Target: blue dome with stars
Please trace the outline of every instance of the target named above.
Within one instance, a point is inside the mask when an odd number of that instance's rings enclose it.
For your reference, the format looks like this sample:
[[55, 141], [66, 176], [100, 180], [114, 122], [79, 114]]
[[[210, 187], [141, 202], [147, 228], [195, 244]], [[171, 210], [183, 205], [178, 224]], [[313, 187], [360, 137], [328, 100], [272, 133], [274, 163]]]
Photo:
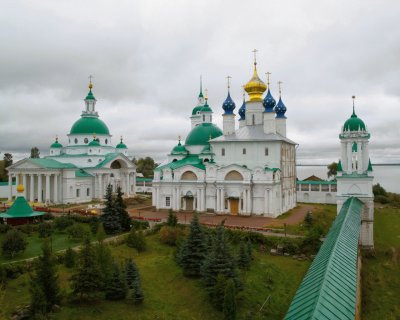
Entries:
[[276, 102], [271, 93], [268, 87], [268, 91], [263, 101], [263, 105], [265, 109], [265, 112], [273, 112], [276, 104]]
[[222, 107], [225, 112], [225, 114], [233, 114], [233, 110], [234, 110], [236, 106], [230, 95], [229, 91], [228, 90], [228, 95], [226, 99], [223, 103]]
[[280, 97], [278, 102], [275, 108], [276, 116], [276, 118], [286, 118], [285, 114], [287, 110], [287, 109], [283, 102], [282, 101], [281, 97]]
[[240, 117], [239, 121], [241, 120], [245, 120], [246, 105], [245, 100], [243, 97], [243, 103], [242, 105], [239, 109], [238, 113]]

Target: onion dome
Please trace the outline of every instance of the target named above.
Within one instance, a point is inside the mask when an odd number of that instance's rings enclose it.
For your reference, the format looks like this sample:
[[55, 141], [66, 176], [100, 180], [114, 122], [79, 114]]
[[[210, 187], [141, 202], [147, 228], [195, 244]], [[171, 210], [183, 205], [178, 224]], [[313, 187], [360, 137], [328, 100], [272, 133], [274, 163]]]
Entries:
[[185, 145], [206, 145], [208, 144], [210, 139], [213, 139], [223, 135], [223, 133], [220, 128], [218, 128], [215, 124], [211, 123], [201, 123], [193, 128], [188, 135], [185, 142]]
[[188, 152], [186, 148], [181, 143], [180, 137], [179, 136], [179, 141], [177, 145], [172, 149], [171, 154], [175, 155], [182, 154], [187, 154]]
[[360, 118], [359, 119], [355, 113], [354, 103], [354, 99], [353, 101], [353, 112], [351, 116], [344, 124], [344, 131], [366, 131], [366, 127], [364, 122]]
[[50, 148], [63, 148], [62, 144], [58, 142], [58, 137], [56, 137], [55, 142], [52, 144], [51, 144]]
[[92, 90], [93, 85], [92, 87], [92, 84], [89, 84], [89, 89], [90, 89], [85, 99], [86, 100], [96, 100], [93, 94], [91, 88]]
[[278, 102], [274, 109], [276, 114], [276, 118], [286, 118], [285, 114], [287, 110], [287, 109], [283, 102], [282, 101], [281, 97], [280, 97]]
[[100, 144], [98, 140], [97, 140], [95, 136], [92, 141], [87, 145], [90, 146], [100, 146]]
[[259, 77], [257, 73], [257, 69], [256, 67], [257, 63], [255, 58], [254, 64], [254, 68], [253, 75], [249, 82], [244, 86], [245, 91], [248, 93], [250, 101], [262, 101], [262, 95], [265, 91], [266, 89], [266, 85]]
[[123, 143], [123, 139], [121, 135], [120, 142], [121, 143], [117, 144], [116, 148], [119, 149], [127, 149], [127, 146]]
[[273, 112], [274, 110], [275, 105], [276, 107], [276, 102], [271, 93], [269, 88], [268, 87], [268, 91], [263, 101], [263, 105], [265, 109], [265, 112]]
[[70, 134], [91, 134], [94, 132], [97, 134], [109, 135], [109, 130], [107, 126], [103, 121], [96, 117], [88, 116], [82, 116], [81, 119], [77, 120], [73, 125], [70, 131]]
[[222, 107], [225, 112], [225, 114], [233, 114], [233, 110], [237, 107], [236, 106], [230, 95], [230, 93], [228, 90], [228, 95], [226, 99], [223, 103]]
[[239, 109], [238, 113], [240, 117], [239, 121], [244, 120], [245, 120], [246, 106], [245, 98], [245, 94], [243, 94], [243, 101], [242, 105]]
[[203, 105], [199, 111], [202, 112], [212, 112], [212, 110], [208, 104], [208, 99], [206, 99], [205, 102], [204, 107]]

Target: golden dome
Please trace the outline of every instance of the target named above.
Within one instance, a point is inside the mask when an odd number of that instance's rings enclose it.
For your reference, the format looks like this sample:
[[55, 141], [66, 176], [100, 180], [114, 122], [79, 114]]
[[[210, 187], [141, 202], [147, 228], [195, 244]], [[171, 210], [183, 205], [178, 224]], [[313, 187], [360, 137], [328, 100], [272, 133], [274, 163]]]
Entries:
[[262, 101], [262, 95], [266, 90], [267, 86], [266, 85], [259, 77], [257, 73], [256, 62], [254, 62], [254, 70], [252, 78], [250, 80], [244, 87], [245, 90], [249, 96], [249, 100], [252, 101]]
[[21, 184], [19, 184], [16, 189], [18, 193], [23, 193], [24, 191], [24, 186]]

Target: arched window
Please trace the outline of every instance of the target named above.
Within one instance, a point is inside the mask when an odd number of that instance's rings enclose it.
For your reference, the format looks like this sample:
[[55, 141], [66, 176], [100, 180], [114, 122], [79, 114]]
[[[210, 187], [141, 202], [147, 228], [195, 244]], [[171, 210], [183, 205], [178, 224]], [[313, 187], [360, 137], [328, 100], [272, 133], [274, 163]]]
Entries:
[[172, 163], [173, 162], [176, 162], [177, 160], [178, 159], [173, 159]]
[[91, 162], [93, 161], [90, 159], [88, 159], [89, 164]]
[[108, 144], [108, 139], [105, 139], [105, 144]]
[[75, 144], [79, 143], [78, 142], [78, 139], [76, 137], [74, 140]]
[[203, 162], [209, 162], [209, 159], [207, 158], [203, 160], [205, 161]]
[[221, 155], [224, 156], [225, 156], [225, 148], [222, 148], [221, 151]]
[[87, 144], [89, 140], [87, 139], [89, 138], [84, 138], [84, 143]]
[[243, 148], [242, 152], [244, 156], [245, 154], [246, 156], [246, 148]]
[[181, 177], [181, 180], [190, 180], [195, 181], [197, 180], [197, 176], [194, 172], [190, 171], [187, 171], [183, 173]]
[[243, 177], [242, 174], [235, 170], [232, 170], [234, 171], [230, 171], [225, 177], [225, 180], [232, 181], [243, 181]]

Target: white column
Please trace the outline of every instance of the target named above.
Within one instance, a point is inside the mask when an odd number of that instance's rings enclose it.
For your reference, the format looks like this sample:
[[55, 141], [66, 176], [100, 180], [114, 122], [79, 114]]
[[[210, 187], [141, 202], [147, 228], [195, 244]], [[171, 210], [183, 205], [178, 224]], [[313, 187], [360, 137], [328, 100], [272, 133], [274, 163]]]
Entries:
[[34, 174], [30, 174], [30, 191], [29, 198], [32, 203], [34, 200]]
[[247, 191], [245, 188], [242, 193], [243, 205], [243, 213], [247, 213]]
[[269, 190], [267, 189], [265, 189], [264, 192], [264, 214], [269, 213], [268, 206], [269, 205], [268, 200], [268, 194]]
[[17, 187], [20, 183], [20, 176], [17, 172], [16, 177], [16, 185]]
[[39, 203], [43, 202], [42, 195], [42, 174], [38, 174], [38, 201]]
[[206, 211], [205, 206], [205, 190], [203, 187], [201, 190], [201, 211]]
[[221, 202], [221, 212], [223, 212], [224, 214], [225, 210], [225, 198], [224, 193], [224, 189], [222, 186], [221, 190], [221, 194], [220, 198]]
[[126, 196], [128, 197], [130, 194], [130, 174], [129, 172], [126, 176]]
[[23, 179], [23, 183], [24, 189], [23, 195], [26, 199], [27, 195], [27, 176], [26, 174], [22, 174]]
[[352, 173], [352, 144], [351, 142], [347, 142], [347, 173]]
[[46, 185], [45, 200], [46, 202], [50, 202], [50, 174], [46, 174]]
[[[54, 197], [53, 201], [54, 203], [58, 203], [58, 174], [55, 174], [54, 177]], [[81, 192], [86, 192], [86, 190], [81, 190]]]
[[216, 209], [215, 207], [216, 212], [219, 212], [220, 210], [220, 189], [218, 188], [216, 188]]
[[12, 175], [10, 174], [8, 174], [8, 185], [9, 187], [8, 200], [12, 200]]
[[362, 144], [361, 142], [357, 142], [357, 173], [360, 174], [364, 171], [363, 159], [362, 152]]
[[368, 142], [369, 141], [364, 141], [363, 144], [363, 158], [364, 170], [367, 171], [368, 169], [369, 159]]
[[159, 205], [160, 191], [158, 186], [156, 189], [156, 196], [157, 194], [156, 198], [157, 208], [159, 208], [160, 204]]
[[346, 147], [346, 143], [342, 141], [341, 144], [341, 159], [343, 173], [347, 171], [347, 164]]
[[104, 195], [103, 192], [103, 185], [102, 174], [99, 174], [98, 178], [99, 186], [99, 197], [97, 198], [102, 199]]
[[250, 190], [247, 190], [247, 197], [248, 195], [247, 202], [247, 212], [250, 213], [251, 213], [252, 209], [251, 211], [251, 194]]
[[180, 211], [181, 207], [181, 198], [180, 189], [181, 188], [177, 187], [177, 211]]

